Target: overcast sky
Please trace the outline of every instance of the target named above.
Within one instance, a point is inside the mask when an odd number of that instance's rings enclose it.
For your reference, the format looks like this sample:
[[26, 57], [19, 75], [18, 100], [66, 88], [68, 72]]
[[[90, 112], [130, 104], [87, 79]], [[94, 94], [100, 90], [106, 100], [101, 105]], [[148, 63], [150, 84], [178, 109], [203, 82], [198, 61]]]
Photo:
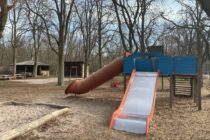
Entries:
[[169, 16], [166, 16], [173, 20], [178, 20], [176, 19], [180, 17], [179, 16], [178, 12], [181, 8], [180, 4], [179, 4], [174, 0], [161, 0], [157, 2], [157, 8], [161, 8], [159, 9], [166, 14], [167, 15]]

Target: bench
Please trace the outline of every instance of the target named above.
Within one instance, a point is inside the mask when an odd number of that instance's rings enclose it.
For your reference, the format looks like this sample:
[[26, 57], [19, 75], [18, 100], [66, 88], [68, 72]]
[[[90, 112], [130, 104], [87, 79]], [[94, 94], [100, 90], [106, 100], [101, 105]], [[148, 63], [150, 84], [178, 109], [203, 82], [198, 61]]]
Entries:
[[13, 78], [11, 75], [0, 75], [0, 80], [9, 80]]
[[16, 79], [24, 79], [24, 75], [20, 74], [17, 74], [15, 75]]

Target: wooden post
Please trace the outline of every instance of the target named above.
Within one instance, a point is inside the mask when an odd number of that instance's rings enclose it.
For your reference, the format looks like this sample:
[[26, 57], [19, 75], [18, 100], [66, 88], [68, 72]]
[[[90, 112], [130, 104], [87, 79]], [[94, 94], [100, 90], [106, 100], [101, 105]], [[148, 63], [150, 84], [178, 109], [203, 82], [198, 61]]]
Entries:
[[[196, 88], [198, 89], [197, 92], [197, 100], [198, 110], [201, 110], [202, 109], [201, 102], [201, 89], [200, 89], [202, 85], [201, 86], [202, 82], [201, 80], [202, 80], [200, 76], [199, 76], [197, 80], [198, 83], [197, 84], [198, 87]], [[199, 80], [199, 81], [198, 82], [198, 80]]]
[[24, 74], [24, 78], [26, 78], [27, 67], [25, 65], [24, 67], [25, 73]]
[[174, 75], [172, 76], [173, 86], [173, 96], [177, 95], [176, 94], [176, 76]]
[[126, 75], [124, 73], [124, 93], [125, 93], [127, 85], [126, 82], [127, 82], [126, 79]]
[[210, 72], [207, 74], [209, 75], [208, 77], [209, 81], [208, 79], [209, 84], [208, 82], [208, 88], [210, 88]]
[[174, 89], [172, 88], [174, 88], [173, 81], [173, 76], [171, 74], [170, 79], [170, 108], [172, 108], [173, 98], [173, 93]]
[[196, 84], [197, 81], [195, 77], [194, 76], [193, 83], [193, 95], [194, 103], [197, 103], [197, 92], [196, 88], [197, 82]]
[[190, 84], [191, 88], [190, 90], [191, 94], [190, 92], [190, 97], [194, 96], [193, 95], [193, 77], [191, 75], [190, 80]]
[[[127, 83], [126, 78], [126, 72], [125, 74], [123, 70], [123, 72], [124, 76], [123, 74], [124, 78], [124, 93], [125, 93], [127, 85], [126, 81]], [[125, 52], [124, 55], [124, 61], [127, 56], [127, 52]], [[123, 65], [125, 65], [124, 62], [123, 60]]]
[[84, 80], [84, 62], [82, 65], [82, 77]]

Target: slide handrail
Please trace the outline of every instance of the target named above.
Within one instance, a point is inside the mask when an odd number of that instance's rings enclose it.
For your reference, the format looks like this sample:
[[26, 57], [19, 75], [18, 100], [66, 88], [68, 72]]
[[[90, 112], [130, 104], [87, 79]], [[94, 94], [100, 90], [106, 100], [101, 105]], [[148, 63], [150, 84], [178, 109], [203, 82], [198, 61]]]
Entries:
[[148, 137], [149, 133], [149, 125], [151, 120], [152, 120], [155, 108], [155, 106], [157, 94], [158, 83], [159, 71], [156, 76], [156, 80], [154, 92], [154, 98], [153, 99], [151, 111], [147, 119], [146, 124], [146, 134]]
[[110, 126], [108, 127], [112, 128], [114, 124], [114, 120], [118, 117], [121, 112], [126, 100], [130, 89], [133, 82], [133, 80], [136, 74], [136, 70], [134, 69], [132, 72], [129, 82], [124, 95], [120, 105], [117, 110], [113, 113], [110, 123]]

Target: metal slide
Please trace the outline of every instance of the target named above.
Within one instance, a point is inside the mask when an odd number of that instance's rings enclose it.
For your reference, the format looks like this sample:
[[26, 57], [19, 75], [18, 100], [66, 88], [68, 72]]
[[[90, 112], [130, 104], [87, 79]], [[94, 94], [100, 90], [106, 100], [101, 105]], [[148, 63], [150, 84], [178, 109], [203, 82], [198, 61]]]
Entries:
[[140, 134], [148, 134], [149, 130], [149, 123], [152, 117], [154, 110], [156, 94], [157, 81], [158, 73], [156, 72], [137, 72], [133, 70], [127, 89], [122, 101], [119, 107], [113, 114], [110, 124], [110, 128], [113, 128], [119, 130]]

